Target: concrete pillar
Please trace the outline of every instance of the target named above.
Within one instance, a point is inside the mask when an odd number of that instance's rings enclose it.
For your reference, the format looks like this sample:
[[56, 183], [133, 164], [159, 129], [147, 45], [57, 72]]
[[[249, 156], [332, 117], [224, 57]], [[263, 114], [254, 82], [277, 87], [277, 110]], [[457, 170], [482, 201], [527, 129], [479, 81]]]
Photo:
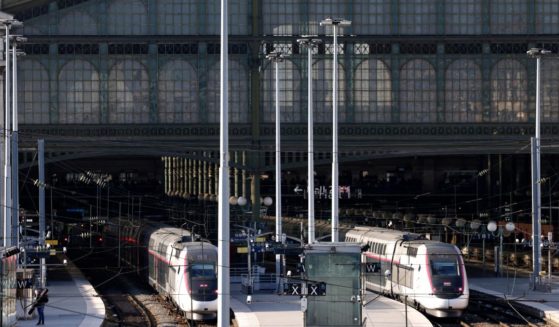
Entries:
[[207, 194], [209, 194], [208, 189], [208, 170], [207, 153], [204, 152], [203, 158], [204, 157], [202, 169], [203, 187], [203, 192], [204, 196]]
[[199, 195], [203, 194], [203, 180], [204, 178], [202, 169], [203, 161], [201, 160], [197, 160], [197, 169], [198, 177], [197, 181], [198, 183], [198, 190], [197, 195]]
[[190, 197], [193, 193], [193, 163], [192, 159], [187, 159], [187, 163], [188, 181], [188, 193]]
[[238, 166], [239, 160], [238, 155], [238, 151], [235, 151], [234, 154], [234, 162], [235, 166], [234, 171], [234, 193], [233, 193], [237, 199], [239, 196], [239, 171]]
[[174, 179], [173, 162], [173, 157], [169, 157], [169, 188], [168, 192], [169, 196], [173, 196], [173, 183]]
[[169, 173], [170, 175], [169, 168], [169, 158], [166, 156], [165, 155], [162, 159], [162, 160], [164, 164], [164, 189], [165, 195], [169, 196]]
[[187, 170], [188, 159], [184, 158], [182, 158], [183, 166], [182, 170], [184, 178], [183, 181], [183, 192], [182, 197], [186, 199], [186, 197], [187, 199], [189, 194], [188, 191], [188, 168]]
[[214, 186], [215, 194], [218, 195], [219, 185], [219, 179], [217, 175], [219, 171], [219, 165], [220, 164], [216, 163], [214, 165]]
[[178, 194], [178, 161], [177, 157], [173, 157], [173, 177], [172, 190], [172, 194], [173, 196], [177, 196]]
[[184, 181], [185, 177], [184, 170], [184, 161], [182, 157], [180, 157], [178, 158], [179, 166], [179, 192], [178, 196], [180, 197], [184, 197]]
[[241, 181], [242, 189], [242, 196], [246, 199], [248, 200], [247, 189], [247, 182], [246, 184], [247, 179], [246, 160], [246, 153], [244, 150], [242, 153], [242, 183]]

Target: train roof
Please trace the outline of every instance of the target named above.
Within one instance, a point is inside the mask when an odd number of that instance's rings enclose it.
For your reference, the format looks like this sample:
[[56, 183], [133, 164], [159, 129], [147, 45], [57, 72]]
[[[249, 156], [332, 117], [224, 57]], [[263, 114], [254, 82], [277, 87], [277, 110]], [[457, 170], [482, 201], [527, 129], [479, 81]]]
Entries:
[[378, 227], [356, 226], [355, 228], [347, 232], [347, 235], [353, 236], [358, 235], [369, 238], [374, 238], [384, 240], [396, 240], [407, 239], [411, 241], [416, 240], [422, 240], [423, 236], [419, 234], [402, 231], [397, 230]]
[[150, 239], [156, 242], [165, 244], [166, 245], [171, 245], [178, 249], [182, 249], [187, 247], [189, 251], [195, 251], [205, 249], [215, 249], [215, 246], [208, 242], [201, 240], [197, 238], [193, 239], [192, 234], [190, 231], [179, 228], [167, 226], [165, 227], [161, 227], [153, 231], [150, 237]]

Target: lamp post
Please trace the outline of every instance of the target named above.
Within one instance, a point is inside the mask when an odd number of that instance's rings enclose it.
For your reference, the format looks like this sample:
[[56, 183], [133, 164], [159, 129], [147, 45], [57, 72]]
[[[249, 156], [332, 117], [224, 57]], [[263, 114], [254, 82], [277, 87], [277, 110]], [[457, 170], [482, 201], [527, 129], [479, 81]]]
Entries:
[[10, 74], [11, 76], [10, 59], [10, 28], [15, 25], [21, 23], [12, 19], [14, 16], [9, 16], [10, 18], [0, 20], [5, 29], [5, 43], [4, 48], [5, 52], [4, 56], [5, 62], [4, 78], [5, 86], [5, 95], [4, 122], [5, 122], [3, 139], [4, 139], [4, 167], [3, 200], [2, 202], [3, 206], [3, 246], [5, 247], [13, 245], [12, 232], [12, 215], [11, 208], [13, 207], [12, 198], [12, 178], [11, 155], [11, 138], [12, 128], [10, 103], [11, 99], [10, 93], [11, 89]]
[[495, 221], [490, 221], [487, 225], [487, 230], [492, 233], [498, 230], [499, 241], [498, 254], [496, 250], [495, 256], [495, 260], [498, 260], [498, 263], [495, 263], [495, 271], [498, 275], [502, 275], [503, 257], [503, 234], [505, 231], [509, 232], [513, 232], [515, 229], [515, 224], [512, 222], [508, 222], [503, 226], [498, 226]]
[[532, 172], [532, 215], [533, 261], [533, 272], [531, 276], [531, 281], [532, 289], [536, 289], [539, 278], [540, 268], [540, 256], [541, 252], [540, 245], [541, 223], [541, 186], [539, 182], [541, 173], [540, 168], [540, 116], [540, 79], [541, 57], [550, 53], [551, 51], [539, 48], [533, 48], [527, 51], [527, 55], [531, 58], [536, 58], [536, 100], [535, 137], [531, 138]]
[[[276, 139], [275, 149], [276, 153], [275, 161], [276, 165], [275, 192], [276, 190], [276, 211], [275, 209], [276, 221], [275, 231], [277, 243], [281, 240], [282, 230], [281, 193], [281, 139], [280, 120], [281, 122], [280, 113], [279, 88], [279, 63], [284, 60], [285, 56], [282, 52], [276, 51], [269, 54], [265, 57], [275, 64], [275, 117]], [[276, 278], [279, 278], [281, 262], [281, 255], [276, 253]]]
[[11, 140], [12, 144], [11, 146], [12, 154], [12, 204], [12, 229], [11, 234], [12, 240], [10, 244], [19, 246], [19, 196], [19, 179], [18, 172], [19, 170], [18, 155], [19, 150], [18, 145], [18, 106], [17, 91], [18, 93], [17, 84], [17, 57], [21, 55], [25, 55], [25, 53], [17, 50], [17, 45], [27, 41], [27, 38], [19, 35], [13, 35], [12, 38], [12, 88], [12, 136]]
[[339, 18], [332, 18], [328, 17], [320, 22], [320, 26], [332, 26], [333, 28], [333, 78], [333, 139], [332, 162], [332, 242], [338, 242], [339, 216], [338, 210], [339, 200], [339, 191], [338, 180], [339, 176], [338, 169], [338, 72], [337, 65], [338, 67], [337, 52], [337, 30], [338, 26], [342, 27], [351, 25], [351, 21]]
[[315, 221], [314, 198], [314, 168], [313, 131], [313, 108], [312, 85], [312, 52], [322, 41], [322, 40], [309, 36], [305, 36], [297, 41], [300, 45], [307, 47], [308, 58], [307, 62], [308, 70], [307, 68], [308, 94], [307, 101], [308, 99], [308, 180], [307, 184], [308, 200], [308, 244], [314, 243], [315, 233]]
[[220, 0], [221, 12], [220, 39], [220, 132], [219, 187], [218, 192], [219, 196], [218, 205], [218, 288], [217, 304], [218, 306], [217, 323], [217, 327], [222, 327], [229, 326], [230, 317], [229, 313], [230, 309], [230, 279], [229, 256], [230, 228], [229, 205], [228, 201], [229, 195], [229, 178], [228, 155], [229, 148], [228, 135], [228, 27], [227, 20], [228, 14], [227, 10], [228, 4], [228, 0]]

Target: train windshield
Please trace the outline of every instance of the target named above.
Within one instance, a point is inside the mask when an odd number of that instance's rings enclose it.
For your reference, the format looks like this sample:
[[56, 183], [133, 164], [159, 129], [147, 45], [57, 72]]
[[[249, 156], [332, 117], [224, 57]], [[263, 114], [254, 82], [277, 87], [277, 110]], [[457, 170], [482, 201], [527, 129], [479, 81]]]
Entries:
[[215, 278], [216, 276], [215, 271], [215, 267], [213, 264], [201, 263], [195, 263], [190, 266], [190, 269], [191, 277], [195, 278], [198, 277], [211, 278]]
[[431, 260], [431, 268], [433, 276], [460, 276], [460, 267], [458, 263], [457, 259], [449, 257], [450, 258], [438, 258]]

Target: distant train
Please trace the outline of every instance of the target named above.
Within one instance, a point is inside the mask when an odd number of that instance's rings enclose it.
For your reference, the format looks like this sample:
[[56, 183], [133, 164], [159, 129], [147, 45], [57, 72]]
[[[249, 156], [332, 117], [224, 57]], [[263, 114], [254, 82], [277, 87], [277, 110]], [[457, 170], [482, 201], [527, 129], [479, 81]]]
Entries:
[[422, 235], [376, 227], [356, 227], [347, 231], [345, 235], [345, 241], [361, 243], [367, 247], [362, 256], [367, 268], [365, 282], [368, 289], [394, 297], [404, 301], [407, 295], [407, 301], [418, 309], [436, 317], [459, 317], [468, 306], [469, 296], [468, 281], [462, 255], [456, 246], [449, 244], [425, 239]]
[[160, 294], [169, 300], [190, 319], [201, 320], [214, 319], [217, 314], [217, 248], [210, 243], [200, 239], [186, 230], [161, 224], [141, 222], [130, 222], [123, 224], [119, 234], [119, 225], [109, 224], [105, 225], [105, 246], [118, 248], [118, 241], [120, 236], [121, 260], [130, 266]]

